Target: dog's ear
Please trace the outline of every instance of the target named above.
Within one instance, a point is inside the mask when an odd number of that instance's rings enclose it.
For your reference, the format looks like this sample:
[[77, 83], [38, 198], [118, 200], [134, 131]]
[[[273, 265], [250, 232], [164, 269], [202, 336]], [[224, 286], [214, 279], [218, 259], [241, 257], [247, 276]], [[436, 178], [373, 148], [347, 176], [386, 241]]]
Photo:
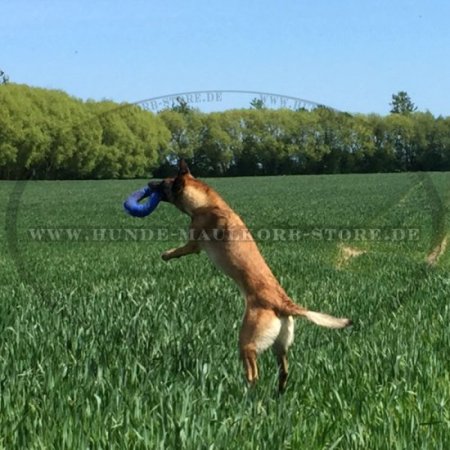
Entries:
[[179, 170], [178, 175], [180, 176], [188, 174], [190, 174], [190, 171], [188, 166], [185, 160], [182, 157], [179, 162]]

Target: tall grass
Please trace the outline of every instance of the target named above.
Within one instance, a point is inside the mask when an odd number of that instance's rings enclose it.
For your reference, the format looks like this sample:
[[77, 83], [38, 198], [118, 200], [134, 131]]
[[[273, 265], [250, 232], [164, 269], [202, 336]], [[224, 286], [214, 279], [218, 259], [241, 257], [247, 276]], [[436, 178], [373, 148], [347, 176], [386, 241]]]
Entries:
[[[300, 240], [261, 240], [260, 249], [292, 298], [312, 308], [355, 319], [355, 327], [342, 331], [325, 330], [297, 320], [295, 342], [290, 352], [290, 374], [286, 394], [276, 396], [276, 365], [269, 351], [259, 358], [260, 380], [256, 388], [246, 388], [237, 350], [237, 337], [244, 304], [235, 286], [211, 265], [204, 254], [165, 263], [158, 256], [166, 249], [178, 244], [174, 230], [185, 227], [189, 220], [165, 203], [147, 220], [132, 219], [121, 212], [122, 200], [145, 181], [63, 182], [28, 182], [21, 198], [17, 218], [17, 241], [11, 245], [11, 229], [0, 229], [0, 448], [9, 449], [120, 449], [129, 448], [176, 449], [372, 448], [377, 449], [450, 448], [450, 308], [448, 302], [450, 287], [448, 250], [432, 268], [424, 262], [436, 232], [436, 205], [420, 179], [408, 174], [222, 179], [210, 180], [252, 229], [302, 229], [305, 233]], [[331, 228], [418, 228], [417, 239], [406, 241], [346, 241], [318, 239], [311, 230]], [[153, 229], [169, 227], [169, 240], [146, 239], [141, 241], [94, 237], [94, 230]], [[31, 236], [30, 229], [82, 229], [79, 239]], [[445, 208], [449, 205], [450, 174], [433, 174], [431, 180]], [[0, 183], [0, 216], [11, 214], [6, 206], [14, 184]], [[340, 263], [342, 245], [357, 247], [366, 253]]]

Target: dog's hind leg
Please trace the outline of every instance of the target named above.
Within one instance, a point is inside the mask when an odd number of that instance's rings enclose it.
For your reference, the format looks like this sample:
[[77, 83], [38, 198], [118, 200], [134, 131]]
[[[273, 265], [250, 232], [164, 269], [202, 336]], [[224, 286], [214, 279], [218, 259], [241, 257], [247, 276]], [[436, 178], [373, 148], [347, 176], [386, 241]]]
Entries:
[[246, 376], [248, 382], [253, 383], [258, 379], [257, 354], [262, 352], [273, 344], [279, 335], [281, 326], [281, 321], [272, 310], [260, 308], [247, 308], [241, 329], [239, 339], [239, 345], [241, 358], [243, 362]]
[[279, 370], [279, 378], [278, 387], [279, 393], [283, 393], [285, 389], [287, 381], [288, 375], [288, 368], [287, 351], [278, 351], [274, 350]]
[[284, 392], [286, 386], [288, 375], [288, 365], [287, 354], [289, 346], [292, 344], [294, 337], [294, 322], [292, 316], [281, 318], [281, 327], [280, 332], [272, 347], [274, 353], [276, 358], [279, 370], [279, 391], [280, 393]]
[[257, 381], [258, 377], [258, 371], [257, 364], [256, 351], [250, 345], [240, 349], [241, 358], [243, 362], [245, 373], [246, 378], [249, 384], [253, 384]]

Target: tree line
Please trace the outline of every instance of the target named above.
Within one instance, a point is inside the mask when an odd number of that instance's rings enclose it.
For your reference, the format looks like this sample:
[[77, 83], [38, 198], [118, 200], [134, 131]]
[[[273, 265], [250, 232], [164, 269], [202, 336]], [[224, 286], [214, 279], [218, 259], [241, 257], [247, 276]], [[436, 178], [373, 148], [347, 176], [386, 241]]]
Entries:
[[33, 178], [41, 179], [128, 178], [164, 176], [173, 172], [172, 166], [180, 156], [187, 159], [193, 172], [199, 176], [222, 176], [415, 171], [439, 171], [450, 170], [450, 117], [435, 117], [429, 112], [417, 112], [411, 107], [385, 116], [341, 113], [325, 107], [319, 107], [313, 110], [266, 109], [261, 102], [254, 102], [251, 108], [209, 113], [199, 112], [181, 101], [173, 107], [154, 114], [135, 105], [114, 103], [110, 101], [80, 101], [63, 92], [7, 83], [0, 86], [0, 179]]

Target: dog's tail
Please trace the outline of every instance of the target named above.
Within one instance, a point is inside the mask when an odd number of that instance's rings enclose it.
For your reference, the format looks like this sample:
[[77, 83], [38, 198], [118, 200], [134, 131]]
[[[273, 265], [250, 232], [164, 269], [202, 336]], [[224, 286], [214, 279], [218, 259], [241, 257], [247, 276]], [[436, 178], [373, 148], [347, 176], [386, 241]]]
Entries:
[[351, 319], [345, 318], [337, 318], [327, 314], [319, 312], [310, 311], [307, 309], [297, 305], [290, 299], [285, 299], [282, 305], [279, 309], [279, 311], [282, 315], [286, 315], [304, 317], [310, 321], [320, 326], [336, 329], [344, 328], [352, 325]]
[[320, 326], [337, 329], [342, 328], [349, 327], [347, 326], [353, 325], [351, 319], [345, 318], [337, 318], [327, 314], [318, 312], [311, 311], [307, 311], [304, 317], [305, 317], [312, 322]]

